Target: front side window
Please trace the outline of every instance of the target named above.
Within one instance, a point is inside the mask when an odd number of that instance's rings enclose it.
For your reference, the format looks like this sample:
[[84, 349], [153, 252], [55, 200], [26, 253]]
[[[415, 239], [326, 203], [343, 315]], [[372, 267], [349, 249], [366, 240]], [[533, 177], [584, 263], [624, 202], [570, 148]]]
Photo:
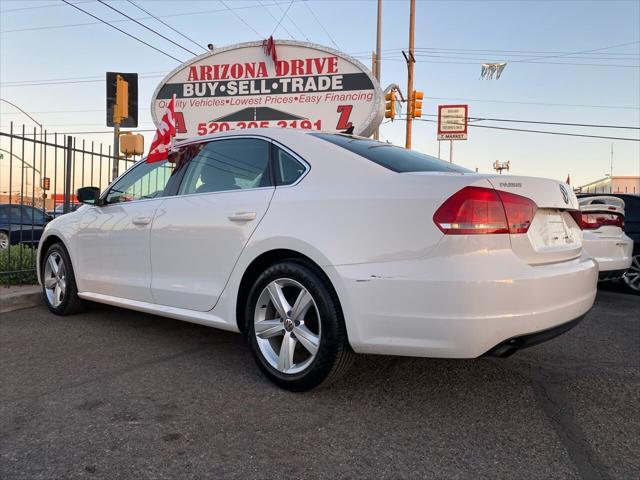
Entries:
[[180, 195], [219, 192], [272, 186], [269, 168], [269, 152], [270, 144], [264, 140], [252, 138], [237, 138], [213, 141], [203, 146], [198, 155], [189, 161], [186, 172], [178, 193]]
[[167, 161], [148, 163], [144, 161], [134, 167], [114, 184], [109, 191], [106, 198], [106, 202], [110, 204], [161, 197], [173, 172], [174, 164]]
[[312, 135], [344, 148], [388, 169], [398, 173], [415, 172], [449, 172], [468, 173], [472, 171], [437, 158], [390, 144], [365, 138], [340, 134], [312, 133]]

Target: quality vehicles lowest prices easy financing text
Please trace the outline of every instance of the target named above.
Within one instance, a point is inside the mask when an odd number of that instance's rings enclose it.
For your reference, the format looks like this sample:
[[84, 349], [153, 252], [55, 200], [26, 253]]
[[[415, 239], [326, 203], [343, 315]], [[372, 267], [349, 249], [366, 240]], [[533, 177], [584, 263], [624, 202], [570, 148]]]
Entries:
[[49, 308], [58, 315], [76, 312], [89, 300], [240, 332], [246, 336], [259, 367], [274, 383], [291, 390], [307, 390], [338, 376], [346, 367], [354, 352], [433, 357], [472, 358], [485, 355], [506, 356], [523, 347], [547, 340], [573, 327], [594, 303], [598, 273], [596, 262], [583, 253], [577, 199], [566, 185], [548, 179], [478, 174], [437, 159], [388, 144], [354, 136], [282, 129], [257, 129], [252, 131], [228, 132], [181, 143], [166, 162], [136, 164], [102, 193], [90, 186], [77, 191], [84, 206], [47, 224], [38, 251], [39, 276]]

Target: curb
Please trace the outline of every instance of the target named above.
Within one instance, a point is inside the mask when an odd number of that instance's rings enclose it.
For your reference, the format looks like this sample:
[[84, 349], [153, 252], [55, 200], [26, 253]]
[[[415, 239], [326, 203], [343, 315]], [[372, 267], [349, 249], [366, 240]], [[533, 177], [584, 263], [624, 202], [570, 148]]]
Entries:
[[2, 287], [0, 287], [0, 314], [37, 306], [42, 304], [42, 293], [41, 288], [38, 284], [34, 286], [26, 286], [13, 289], [8, 289], [10, 293], [4, 293]]

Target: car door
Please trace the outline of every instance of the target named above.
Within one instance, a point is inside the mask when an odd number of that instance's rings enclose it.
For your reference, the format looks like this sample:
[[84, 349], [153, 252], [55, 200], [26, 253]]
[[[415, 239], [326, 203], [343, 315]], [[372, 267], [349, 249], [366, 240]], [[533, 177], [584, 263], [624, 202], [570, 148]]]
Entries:
[[22, 222], [22, 228], [25, 242], [29, 242], [33, 244], [37, 244], [42, 234], [44, 225], [46, 222], [46, 217], [42, 210], [30, 206], [24, 205], [23, 208], [24, 212]]
[[162, 305], [201, 311], [212, 310], [221, 294], [237, 260], [251, 235], [266, 212], [274, 191], [270, 166], [270, 142], [261, 138], [243, 136], [216, 140], [202, 145], [200, 152], [187, 163], [177, 196], [167, 197], [158, 209], [151, 232], [150, 246], [152, 267], [152, 294], [155, 302]]
[[152, 222], [158, 206], [162, 203], [173, 172], [173, 165], [168, 162], [147, 163], [143, 161], [134, 166], [114, 184], [110, 188], [103, 197], [105, 204], [100, 206], [89, 206], [83, 211], [78, 227], [74, 249], [76, 256], [75, 262], [82, 290], [116, 297], [145, 302], [153, 302], [150, 289], [151, 277], [151, 264], [149, 250], [149, 236]]

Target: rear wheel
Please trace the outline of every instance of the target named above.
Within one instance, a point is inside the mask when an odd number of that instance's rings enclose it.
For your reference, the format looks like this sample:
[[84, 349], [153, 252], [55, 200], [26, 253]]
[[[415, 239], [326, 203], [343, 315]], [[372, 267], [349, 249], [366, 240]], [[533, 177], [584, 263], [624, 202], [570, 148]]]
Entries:
[[66, 250], [59, 242], [51, 246], [45, 254], [41, 269], [43, 292], [49, 310], [58, 315], [66, 315], [79, 312], [84, 309], [85, 303], [77, 296], [77, 288], [70, 258]]
[[623, 280], [627, 287], [633, 292], [640, 295], [640, 255], [634, 255], [633, 258], [632, 263], [630, 267], [623, 276]]
[[9, 243], [10, 241], [8, 232], [4, 231], [0, 231], [0, 250], [4, 250], [8, 248], [9, 247]]
[[251, 348], [258, 365], [268, 378], [281, 387], [294, 391], [302, 391], [311, 389], [336, 378], [346, 369], [352, 356], [337, 295], [323, 277], [305, 264], [294, 261], [285, 261], [273, 265], [263, 272], [254, 283], [245, 311], [246, 330]]

